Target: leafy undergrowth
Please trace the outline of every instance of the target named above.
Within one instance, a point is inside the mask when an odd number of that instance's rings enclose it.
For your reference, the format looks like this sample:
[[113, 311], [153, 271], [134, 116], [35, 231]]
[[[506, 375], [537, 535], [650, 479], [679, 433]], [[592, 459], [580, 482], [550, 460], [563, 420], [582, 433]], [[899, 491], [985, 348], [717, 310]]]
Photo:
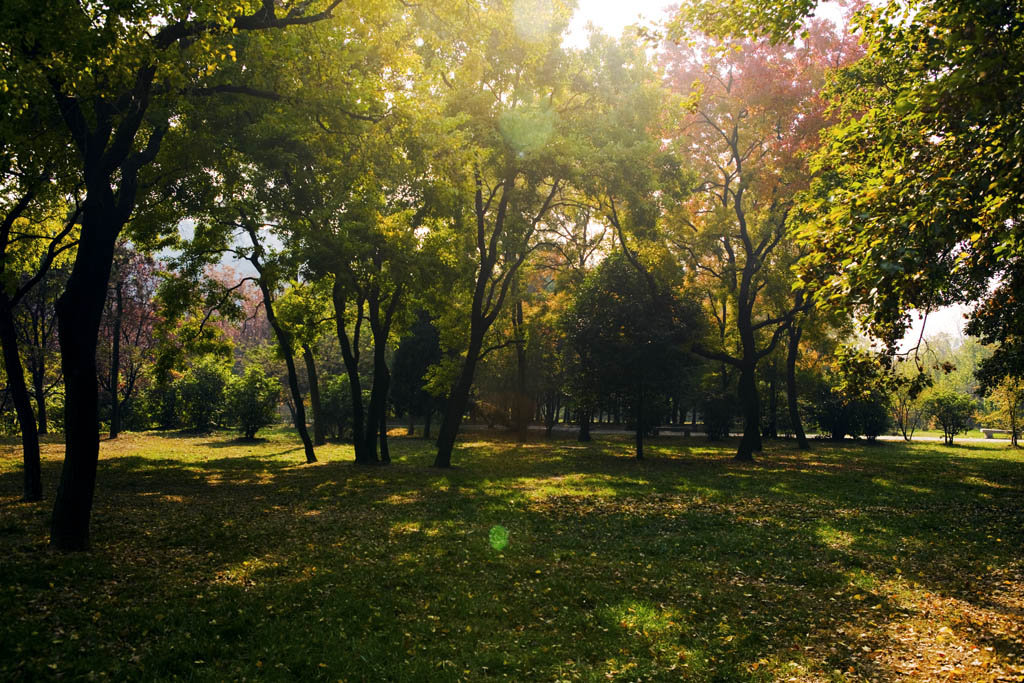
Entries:
[[[449, 472], [430, 469], [431, 451], [423, 440], [393, 438], [395, 465], [371, 468], [352, 466], [349, 446], [320, 448], [321, 464], [303, 465], [299, 445], [283, 430], [260, 443], [244, 443], [228, 435], [136, 434], [103, 443], [93, 525], [93, 551], [63, 556], [45, 547], [50, 504], [21, 504], [19, 453], [11, 440], [0, 446], [0, 679], [381, 680], [446, 680], [504, 678], [515, 680], [872, 681], [1018, 681], [1024, 673], [1024, 456], [1001, 445], [815, 445], [809, 455], [771, 441], [755, 466], [731, 462], [729, 447], [681, 437], [655, 439], [647, 462], [632, 461], [626, 436], [584, 446], [568, 440], [517, 445], [492, 434], [468, 434]], [[59, 473], [60, 445], [45, 446], [44, 474], [51, 493]], [[488, 541], [496, 524], [508, 529], [508, 545], [499, 551]]]

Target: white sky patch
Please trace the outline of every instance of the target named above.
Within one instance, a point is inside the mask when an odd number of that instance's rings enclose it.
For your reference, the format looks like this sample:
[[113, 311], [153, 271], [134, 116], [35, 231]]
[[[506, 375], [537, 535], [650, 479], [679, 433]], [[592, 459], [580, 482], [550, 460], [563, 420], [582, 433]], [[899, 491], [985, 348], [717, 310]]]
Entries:
[[571, 21], [563, 44], [568, 47], [581, 48], [587, 46], [587, 24], [592, 23], [603, 32], [614, 37], [619, 37], [625, 27], [636, 23], [647, 24], [667, 19], [669, 15], [666, 9], [671, 4], [665, 0], [633, 0], [626, 2], [614, 2], [607, 0], [579, 0], [577, 9]]
[[916, 346], [921, 336], [923, 326], [925, 340], [944, 334], [949, 336], [954, 340], [954, 344], [962, 343], [965, 337], [963, 330], [966, 321], [964, 316], [972, 310], [974, 306], [964, 305], [956, 305], [941, 308], [928, 314], [926, 321], [921, 313], [916, 311], [912, 312], [912, 324], [899, 346], [899, 350], [905, 352]]

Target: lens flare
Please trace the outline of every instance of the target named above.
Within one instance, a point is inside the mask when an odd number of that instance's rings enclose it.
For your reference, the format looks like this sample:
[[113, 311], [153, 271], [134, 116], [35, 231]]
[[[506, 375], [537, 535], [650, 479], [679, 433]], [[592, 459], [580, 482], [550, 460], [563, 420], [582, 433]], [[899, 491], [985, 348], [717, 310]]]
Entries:
[[515, 0], [512, 7], [514, 28], [521, 39], [531, 42], [539, 42], [545, 39], [552, 31], [555, 18], [555, 11], [551, 0]]
[[504, 526], [496, 525], [489, 530], [489, 543], [494, 550], [499, 552], [505, 549], [509, 543], [509, 532]]

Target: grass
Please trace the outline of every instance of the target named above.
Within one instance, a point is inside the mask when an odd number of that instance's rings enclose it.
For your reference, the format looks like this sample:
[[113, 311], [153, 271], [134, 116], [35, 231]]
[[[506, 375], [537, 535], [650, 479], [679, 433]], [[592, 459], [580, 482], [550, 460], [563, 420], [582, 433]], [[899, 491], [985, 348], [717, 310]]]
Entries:
[[[812, 453], [800, 453], [784, 442], [770, 442], [755, 466], [729, 460], [730, 447], [682, 437], [654, 439], [647, 462], [633, 462], [627, 436], [585, 446], [566, 439], [520, 446], [489, 433], [470, 433], [455, 454], [456, 470], [432, 470], [430, 448], [421, 440], [393, 438], [394, 465], [372, 468], [352, 466], [349, 446], [320, 448], [321, 464], [302, 465], [301, 447], [284, 431], [255, 444], [228, 435], [130, 434], [102, 445], [91, 553], [61, 555], [45, 547], [49, 506], [19, 503], [20, 469], [14, 441], [0, 446], [0, 680], [434, 680], [953, 681], [1018, 681], [1024, 674], [1024, 456], [999, 444], [814, 444]], [[45, 445], [44, 474], [51, 491], [59, 471], [60, 445]], [[491, 547], [499, 525], [508, 530], [508, 547]]]

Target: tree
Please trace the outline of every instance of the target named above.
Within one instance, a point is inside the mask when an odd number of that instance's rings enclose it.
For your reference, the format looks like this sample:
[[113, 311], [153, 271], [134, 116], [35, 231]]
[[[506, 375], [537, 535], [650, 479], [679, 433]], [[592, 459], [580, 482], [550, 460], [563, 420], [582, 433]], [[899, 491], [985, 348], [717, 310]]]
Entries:
[[858, 17], [868, 56], [839, 73], [828, 92], [838, 122], [824, 136], [824, 143], [813, 164], [817, 177], [804, 204], [817, 218], [807, 224], [803, 239], [814, 248], [802, 265], [805, 276], [822, 283], [821, 300], [856, 313], [866, 329], [894, 350], [909, 323], [911, 308], [928, 311], [950, 303], [980, 301], [970, 325], [972, 332], [1001, 345], [996, 355], [1005, 355], [1020, 370], [1019, 331], [1022, 245], [1020, 221], [1024, 201], [1019, 160], [1024, 142], [1017, 132], [1022, 124], [1021, 54], [1024, 49], [1024, 25], [1019, 4], [986, 0], [966, 4], [947, 0], [922, 0], [866, 7]]
[[117, 438], [122, 426], [124, 408], [130, 409], [147, 367], [153, 363], [157, 340], [155, 335], [158, 319], [155, 298], [160, 281], [156, 263], [153, 258], [140, 253], [127, 245], [119, 245], [111, 275], [111, 288], [113, 296], [108, 297], [101, 323], [101, 334], [104, 343], [98, 348], [97, 359], [99, 385], [109, 395], [110, 411], [110, 439]]
[[422, 416], [424, 420], [424, 438], [429, 438], [432, 414], [444, 405], [428, 391], [427, 372], [442, 359], [438, 333], [426, 311], [419, 311], [407, 334], [398, 345], [392, 362], [393, 372], [391, 399], [396, 408], [409, 416], [410, 435], [412, 435], [415, 416]]
[[493, 3], [483, 7], [469, 7], [437, 30], [439, 63], [431, 66], [441, 77], [446, 114], [458, 124], [452, 134], [453, 151], [437, 169], [449, 189], [437, 212], [446, 214], [467, 238], [468, 258], [473, 265], [472, 282], [466, 282], [469, 305], [469, 328], [457, 374], [449, 393], [437, 443], [436, 467], [449, 467], [457, 434], [468, 405], [476, 368], [485, 353], [485, 337], [502, 311], [521, 266], [536, 246], [537, 240], [571, 170], [566, 132], [578, 106], [560, 36], [568, 20], [568, 7], [559, 1], [544, 5], [544, 16], [534, 18], [529, 30], [515, 18], [512, 4]]
[[258, 430], [276, 422], [281, 386], [275, 379], [267, 376], [265, 371], [260, 365], [252, 364], [245, 369], [244, 375], [230, 377], [225, 390], [226, 417], [229, 422], [241, 429], [246, 439], [254, 439]]
[[323, 446], [326, 442], [326, 437], [319, 383], [319, 374], [316, 367], [315, 352], [319, 339], [323, 333], [325, 324], [331, 321], [330, 306], [330, 296], [326, 287], [316, 283], [291, 282], [277, 303], [278, 318], [291, 331], [296, 343], [301, 350], [306, 372], [314, 423], [313, 446]]
[[239, 225], [249, 238], [252, 247], [235, 253], [247, 259], [257, 273], [256, 282], [262, 296], [264, 312], [277, 340], [280, 353], [285, 361], [289, 386], [294, 406], [294, 424], [303, 444], [307, 464], [317, 461], [313, 444], [308, 432], [303, 394], [300, 388], [294, 359], [295, 355], [293, 332], [280, 321], [275, 312], [275, 293], [281, 281], [280, 265], [273, 255], [269, 255], [259, 236], [261, 226], [250, 216], [243, 215]]
[[0, 43], [10, 47], [3, 62], [3, 78], [15, 111], [25, 112], [27, 101], [39, 101], [39, 93], [48, 93], [52, 109], [60, 114], [66, 134], [78, 152], [77, 178], [84, 186], [79, 245], [66, 288], [57, 304], [58, 326], [67, 397], [65, 458], [51, 526], [51, 544], [62, 550], [87, 549], [98, 454], [98, 407], [95, 357], [98, 333], [116, 241], [134, 212], [147, 171], [153, 167], [165, 138], [175, 139], [181, 131], [175, 126], [186, 98], [226, 92], [245, 92], [245, 87], [219, 81], [216, 64], [234, 53], [233, 34], [310, 24], [328, 18], [341, 1], [282, 3], [264, 0], [257, 6], [224, 2], [121, 3], [69, 8], [63, 5], [20, 1], [6, 4], [0, 31]]
[[597, 394], [617, 393], [626, 397], [633, 410], [636, 459], [643, 459], [644, 436], [660, 423], [656, 412], [651, 410], [656, 398], [668, 391], [679, 381], [682, 369], [691, 363], [684, 345], [700, 335], [700, 316], [696, 309], [681, 302], [665, 287], [651, 288], [649, 280], [622, 254], [613, 254], [603, 261], [585, 281], [567, 314], [568, 339], [579, 357], [589, 360], [585, 376]]
[[[48, 434], [54, 417], [49, 410], [49, 398], [63, 390], [60, 370], [54, 304], [64, 286], [68, 273], [65, 267], [51, 267], [44, 277], [26, 293], [16, 308], [15, 317], [19, 346], [34, 394], [39, 435]], [[57, 424], [62, 424], [62, 417], [57, 417]]]
[[947, 391], [937, 391], [925, 400], [925, 412], [942, 428], [945, 445], [952, 446], [955, 435], [967, 431], [975, 411], [975, 403], [971, 398], [965, 395]]
[[988, 390], [987, 395], [993, 404], [993, 409], [983, 417], [986, 421], [1010, 432], [1011, 445], [1015, 448], [1019, 447], [1019, 440], [1021, 429], [1021, 419], [1024, 412], [1024, 381], [1016, 377], [1007, 377], [994, 387]]
[[[7, 176], [1, 179], [4, 195], [0, 208], [3, 212], [0, 222], [0, 343], [2, 347], [7, 384], [13, 400], [21, 433], [24, 468], [23, 501], [37, 501], [42, 499], [42, 484], [37, 425], [26, 383], [19, 347], [19, 327], [16, 317], [16, 308], [21, 302], [36, 303], [27, 297], [45, 297], [45, 286], [39, 286], [54, 266], [63, 260], [67, 252], [75, 247], [75, 222], [79, 212], [69, 211], [61, 196], [47, 196], [47, 188], [39, 186], [38, 179], [32, 178], [23, 184], [24, 172], [14, 162]], [[52, 328], [52, 318], [37, 306], [32, 306], [28, 312], [32, 329], [28, 331], [34, 343], [30, 363], [38, 402], [41, 397], [47, 339]], [[43, 194], [44, 200], [37, 203], [38, 194]], [[45, 411], [41, 402], [40, 416], [45, 416]]]
[[688, 44], [668, 44], [663, 58], [671, 89], [690, 100], [690, 111], [671, 133], [678, 154], [692, 163], [697, 176], [692, 196], [680, 203], [669, 220], [677, 228], [670, 238], [694, 285], [708, 292], [709, 314], [720, 323], [719, 344], [698, 351], [707, 358], [729, 366], [738, 372], [737, 397], [744, 421], [743, 435], [735, 458], [749, 461], [760, 448], [760, 401], [757, 383], [758, 366], [789, 332], [792, 351], [799, 342], [794, 320], [812, 307], [807, 288], [793, 288], [790, 267], [799, 255], [793, 244], [795, 195], [810, 180], [802, 153], [814, 146], [824, 122], [819, 94], [827, 69], [856, 55], [855, 40], [828, 22], [813, 22], [801, 46], [773, 45], [766, 41], [738, 41], [721, 45], [691, 34]]
[[923, 402], [921, 395], [922, 391], [932, 384], [932, 379], [925, 373], [919, 370], [905, 371], [896, 371], [893, 381], [893, 386], [889, 396], [889, 403], [892, 420], [903, 437], [905, 441], [911, 441], [914, 432], [918, 427], [925, 414]]

